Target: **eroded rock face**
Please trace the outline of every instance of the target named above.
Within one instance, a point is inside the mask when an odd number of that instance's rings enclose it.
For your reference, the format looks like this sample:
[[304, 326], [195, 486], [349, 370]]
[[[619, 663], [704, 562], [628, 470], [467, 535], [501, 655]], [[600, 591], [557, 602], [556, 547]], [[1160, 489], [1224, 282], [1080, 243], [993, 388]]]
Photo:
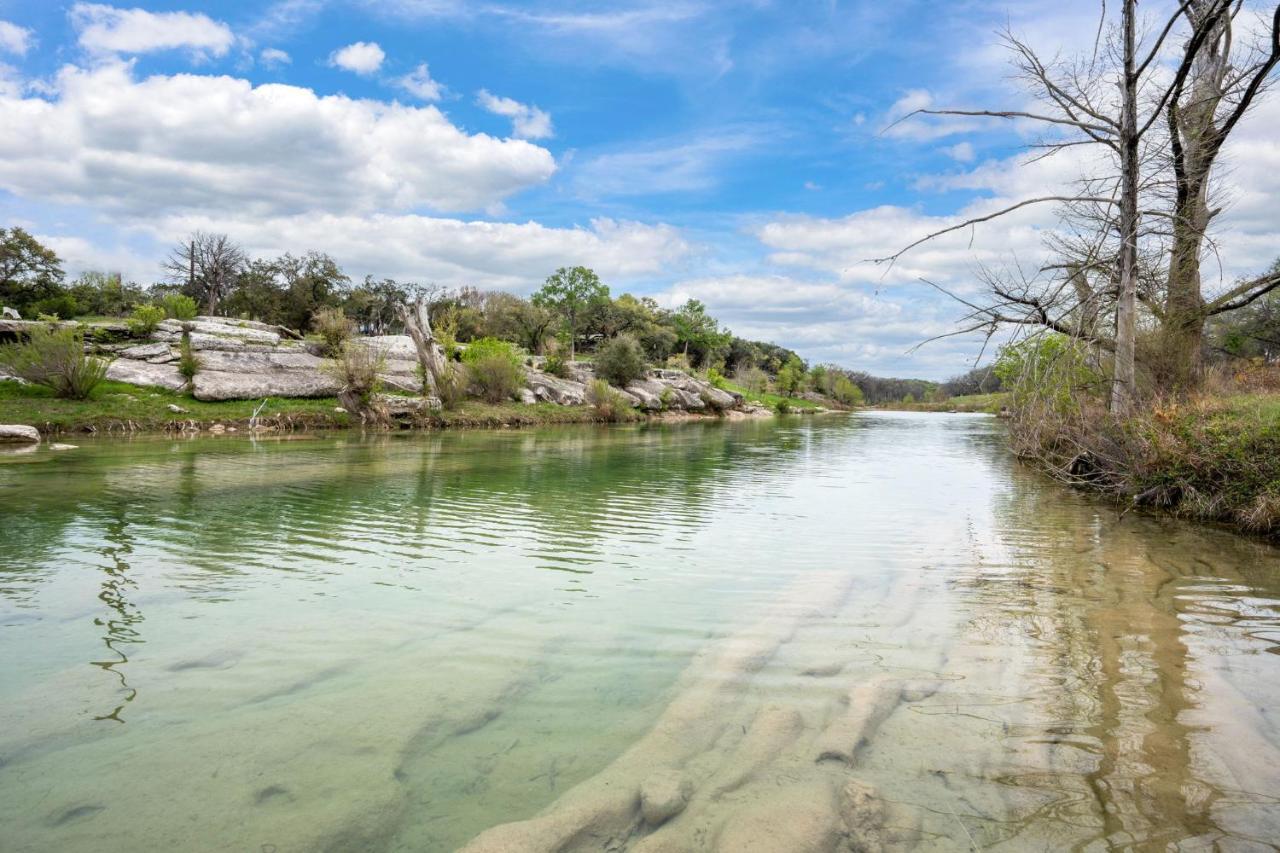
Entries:
[[586, 387], [584, 383], [568, 379], [563, 379], [535, 370], [526, 370], [526, 384], [536, 400], [554, 403], [558, 405], [583, 405], [586, 401]]
[[12, 425], [0, 424], [0, 443], [38, 443], [40, 439], [40, 433], [35, 427], [24, 425]]
[[173, 364], [156, 364], [124, 358], [118, 358], [109, 364], [105, 374], [107, 379], [143, 386], [155, 386], [176, 392], [182, 389], [188, 384]]

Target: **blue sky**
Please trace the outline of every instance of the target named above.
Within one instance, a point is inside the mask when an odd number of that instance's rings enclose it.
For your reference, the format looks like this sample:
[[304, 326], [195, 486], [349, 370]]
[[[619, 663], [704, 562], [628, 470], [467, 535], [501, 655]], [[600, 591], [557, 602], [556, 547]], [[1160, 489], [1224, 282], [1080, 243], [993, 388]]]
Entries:
[[[0, 220], [30, 228], [61, 251], [70, 270], [113, 267], [143, 282], [157, 279], [166, 248], [194, 227], [228, 232], [258, 255], [314, 249], [331, 252], [348, 272], [528, 292], [558, 265], [593, 265], [615, 290], [652, 295], [669, 305], [697, 296], [739, 334], [778, 340], [810, 358], [886, 374], [944, 377], [967, 368], [981, 342], [955, 339], [909, 353], [914, 342], [950, 329], [960, 310], [917, 280], [923, 275], [960, 289], [973, 287], [978, 265], [1035, 257], [1053, 215], [1042, 211], [929, 248], [888, 273], [864, 261], [966, 213], [1069, 180], [1078, 163], [1023, 165], [1024, 129], [969, 121], [888, 123], [914, 105], [998, 105], [1016, 98], [995, 33], [1006, 23], [1049, 53], [1075, 50], [1092, 39], [1097, 5], [1009, 0], [938, 2], [549, 0], [479, 3], [444, 0], [284, 0], [280, 2], [147, 2], [125, 5], [0, 0]], [[1238, 267], [1262, 266], [1276, 229], [1261, 199], [1247, 194], [1226, 231], [1239, 233]], [[1244, 137], [1270, 162], [1279, 125], [1275, 110], [1255, 116]], [[1276, 180], [1274, 168], [1240, 181], [1245, 188]]]

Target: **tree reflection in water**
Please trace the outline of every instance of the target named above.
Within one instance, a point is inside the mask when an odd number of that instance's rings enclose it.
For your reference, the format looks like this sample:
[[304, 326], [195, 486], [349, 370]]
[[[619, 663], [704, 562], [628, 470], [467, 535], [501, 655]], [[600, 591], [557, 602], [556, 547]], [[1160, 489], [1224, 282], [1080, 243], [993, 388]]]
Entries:
[[94, 618], [94, 624], [106, 630], [101, 640], [114, 659], [91, 661], [92, 665], [110, 673], [118, 679], [121, 687], [120, 701], [110, 712], [95, 716], [93, 720], [112, 720], [119, 723], [125, 722], [120, 713], [137, 697], [138, 689], [130, 685], [123, 667], [130, 660], [122, 647], [144, 642], [138, 628], [144, 617], [140, 610], [128, 598], [129, 592], [137, 588], [137, 582], [130, 574], [130, 565], [127, 559], [133, 550], [127, 522], [121, 514], [103, 525], [105, 545], [98, 552], [107, 562], [101, 566], [104, 576], [98, 597], [111, 612]]

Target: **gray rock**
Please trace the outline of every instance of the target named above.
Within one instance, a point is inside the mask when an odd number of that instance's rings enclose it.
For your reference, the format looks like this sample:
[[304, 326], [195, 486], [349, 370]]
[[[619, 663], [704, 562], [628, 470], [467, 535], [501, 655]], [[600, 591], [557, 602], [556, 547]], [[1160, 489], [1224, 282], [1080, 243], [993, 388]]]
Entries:
[[641, 408], [652, 411], [658, 411], [664, 408], [663, 393], [668, 386], [658, 380], [647, 378], [634, 381], [626, 386], [626, 391], [638, 400]]
[[193, 394], [198, 400], [209, 401], [240, 399], [254, 399], [271, 396], [280, 397], [314, 397], [333, 396], [340, 390], [341, 384], [334, 378], [317, 370], [281, 370], [270, 372], [253, 372], [249, 373], [205, 369], [197, 372], [193, 381]]
[[280, 343], [280, 334], [264, 324], [248, 321], [233, 320], [218, 318], [202, 317], [192, 321], [165, 320], [158, 325], [158, 332], [180, 336], [183, 331], [189, 331], [192, 335], [199, 334], [237, 339], [243, 342], [275, 346]]
[[16, 309], [6, 306], [0, 311], [0, 316], [5, 319], [20, 320], [22, 319], [19, 313]]
[[358, 338], [359, 342], [369, 346], [374, 347], [390, 361], [401, 360], [417, 364], [417, 351], [411, 337], [407, 335], [388, 335], [384, 336], [373, 336]]
[[166, 341], [130, 346], [119, 350], [119, 356], [126, 358], [145, 361], [160, 356], [171, 356], [170, 346]]
[[526, 370], [526, 384], [537, 400], [562, 405], [582, 405], [586, 398], [586, 385], [580, 382], [556, 377], [534, 370]]
[[528, 388], [521, 388], [518, 392], [518, 396], [521, 403], [528, 404], [534, 404], [538, 402], [538, 399], [532, 390]]
[[117, 358], [108, 365], [106, 372], [106, 378], [117, 381], [146, 386], [155, 386], [174, 391], [183, 389], [187, 383], [175, 366], [168, 364], [156, 364], [124, 358]]
[[0, 424], [0, 442], [7, 443], [37, 443], [41, 440], [39, 431], [34, 427], [26, 425], [8, 425]]
[[172, 403], [171, 403], [166, 406], [170, 412], [177, 414], [185, 413], [189, 411], [182, 407]]
[[645, 822], [651, 826], [657, 826], [683, 811], [687, 804], [691, 789], [690, 783], [674, 770], [657, 771], [645, 779], [640, 788], [641, 811]]

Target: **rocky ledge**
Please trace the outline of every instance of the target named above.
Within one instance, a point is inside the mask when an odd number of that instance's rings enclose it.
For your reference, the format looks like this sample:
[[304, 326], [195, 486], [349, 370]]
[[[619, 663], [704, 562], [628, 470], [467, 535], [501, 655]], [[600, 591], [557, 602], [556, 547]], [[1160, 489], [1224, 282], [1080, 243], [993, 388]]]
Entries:
[[[277, 397], [320, 397], [337, 395], [341, 384], [331, 367], [332, 361], [321, 357], [315, 345], [295, 338], [286, 330], [255, 322], [203, 316], [191, 321], [164, 321], [146, 341], [97, 345], [98, 354], [111, 358], [106, 374], [108, 379], [178, 391], [189, 387], [178, 368], [182, 335], [186, 333], [200, 364], [189, 389], [195, 398], [207, 401]], [[719, 389], [707, 382], [675, 370], [652, 370], [646, 377], [615, 390], [628, 405], [646, 411], [720, 412], [750, 410], [740, 395]], [[521, 402], [579, 406], [589, 402], [588, 387], [595, 377], [589, 364], [574, 363], [567, 378], [554, 376], [541, 370], [538, 360], [526, 369], [525, 386], [518, 393]], [[383, 386], [389, 391], [413, 395], [421, 392], [415, 347], [408, 335], [358, 338], [360, 344], [376, 349], [384, 357]]]

